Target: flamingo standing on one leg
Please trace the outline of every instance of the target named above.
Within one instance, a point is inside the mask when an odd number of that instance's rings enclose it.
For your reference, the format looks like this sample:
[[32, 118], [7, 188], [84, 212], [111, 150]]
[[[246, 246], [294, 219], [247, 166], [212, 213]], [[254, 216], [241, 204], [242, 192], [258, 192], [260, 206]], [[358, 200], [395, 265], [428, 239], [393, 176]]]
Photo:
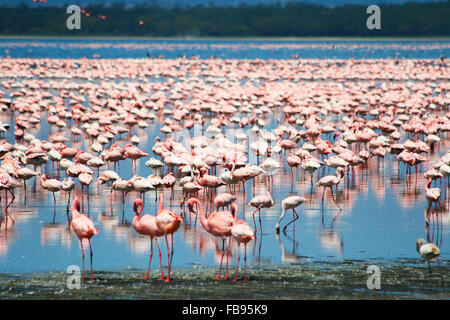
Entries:
[[158, 243], [157, 238], [163, 236], [163, 232], [161, 232], [156, 223], [156, 217], [152, 215], [147, 214], [141, 215], [144, 208], [144, 203], [142, 199], [135, 199], [133, 210], [135, 211], [136, 215], [133, 219], [132, 223], [134, 228], [138, 233], [149, 236], [151, 241], [151, 249], [148, 270], [144, 280], [147, 280], [149, 277], [150, 269], [153, 253], [153, 240], [155, 240], [158, 248], [159, 253], [160, 263], [161, 276], [157, 279], [161, 281], [164, 277], [162, 266], [161, 251]]
[[[160, 195], [160, 205], [159, 210], [156, 216], [156, 223], [160, 231], [164, 234], [168, 253], [168, 276], [165, 281], [170, 283], [171, 279], [170, 280], [171, 265], [174, 251], [173, 246], [173, 234], [178, 230], [180, 226], [184, 219], [173, 212], [166, 209], [165, 210], [163, 206], [164, 196], [162, 192]], [[170, 234], [171, 240], [171, 250], [169, 251], [168, 237]]]
[[98, 229], [94, 227], [93, 222], [83, 213], [79, 213], [80, 205], [79, 200], [76, 195], [72, 204], [71, 212], [72, 216], [72, 220], [71, 224], [72, 228], [78, 237], [79, 238], [82, 252], [83, 266], [83, 280], [85, 280], [85, 269], [84, 258], [85, 258], [82, 240], [87, 238], [89, 242], [90, 253], [91, 271], [91, 280], [93, 280], [93, 268], [92, 264], [93, 256], [91, 244], [91, 239], [94, 235], [98, 233]]
[[286, 210], [291, 209], [293, 210], [293, 220], [286, 224], [283, 229], [283, 233], [286, 230], [287, 226], [298, 219], [298, 215], [295, 209], [297, 207], [307, 200], [303, 197], [299, 196], [291, 196], [282, 200], [282, 213], [278, 220], [276, 224], [276, 233], [279, 234], [280, 232], [280, 223], [283, 218], [285, 214]]
[[[193, 205], [196, 203], [200, 211], [200, 221], [204, 229], [209, 233], [214, 236], [222, 238], [223, 247], [225, 247], [225, 239], [231, 236], [231, 229], [235, 220], [234, 216], [237, 215], [237, 207], [233, 202], [232, 207], [232, 211], [231, 213], [227, 211], [222, 212], [218, 211], [214, 212], [207, 218], [205, 217], [205, 213], [202, 206], [200, 202], [197, 198], [190, 198], [188, 201], [189, 212], [195, 211], [193, 209]], [[219, 269], [219, 273], [215, 280], [219, 280], [221, 276], [221, 270], [223, 258], [223, 253], [222, 256]], [[228, 249], [227, 251], [227, 260], [228, 258]], [[228, 278], [228, 272], [226, 278]]]

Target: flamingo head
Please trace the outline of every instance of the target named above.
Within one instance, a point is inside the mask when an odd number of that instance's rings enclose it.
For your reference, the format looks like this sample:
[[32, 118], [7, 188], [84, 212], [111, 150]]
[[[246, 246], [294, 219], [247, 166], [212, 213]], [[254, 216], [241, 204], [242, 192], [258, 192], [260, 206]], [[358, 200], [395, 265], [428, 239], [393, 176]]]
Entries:
[[197, 203], [198, 200], [195, 198], [190, 198], [189, 200], [188, 198], [187, 204], [190, 212], [197, 214], [195, 213], [197, 213], [195, 209], [194, 211], [194, 204]]
[[[143, 200], [138, 198], [134, 201], [133, 210], [135, 211], [136, 215], [140, 215], [143, 209]], [[138, 208], [141, 208], [141, 210], [138, 210]]]

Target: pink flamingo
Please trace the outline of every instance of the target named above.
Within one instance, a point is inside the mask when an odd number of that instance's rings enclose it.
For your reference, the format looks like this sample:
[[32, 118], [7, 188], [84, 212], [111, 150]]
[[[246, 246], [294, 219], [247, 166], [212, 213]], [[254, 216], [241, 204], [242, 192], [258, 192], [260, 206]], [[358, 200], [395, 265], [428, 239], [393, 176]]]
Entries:
[[425, 186], [426, 196], [427, 202], [428, 200], [427, 217], [427, 225], [428, 223], [428, 218], [429, 210], [431, 209], [433, 201], [434, 202], [439, 202], [441, 191], [439, 188], [429, 188], [430, 185], [433, 179], [429, 178]]
[[54, 212], [55, 214], [56, 206], [56, 201], [55, 192], [59, 192], [61, 190], [62, 186], [62, 185], [61, 181], [54, 179], [50, 179], [48, 175], [46, 174], [44, 174], [41, 178], [41, 183], [43, 188], [52, 192], [54, 201]]
[[265, 195], [259, 195], [253, 198], [249, 203], [249, 205], [250, 205], [256, 208], [256, 209], [252, 214], [255, 227], [255, 233], [257, 232], [255, 218], [255, 214], [258, 210], [259, 216], [259, 220], [261, 231], [261, 235], [262, 233], [261, 214], [260, 210], [262, 209], [260, 208], [269, 208], [273, 206], [274, 202], [272, 197], [269, 191], [268, 192], [267, 190]]
[[339, 208], [341, 211], [341, 208], [337, 202], [334, 198], [332, 186], [336, 186], [336, 194], [337, 192], [337, 185], [340, 183], [344, 176], [344, 170], [340, 167], [338, 167], [336, 171], [336, 175], [331, 175], [323, 177], [316, 183], [317, 188], [318, 187], [324, 187], [323, 191], [322, 200], [322, 204], [323, 202], [326, 189], [326, 188], [330, 188], [331, 193], [332, 197], [336, 204]]
[[144, 203], [142, 199], [135, 199], [133, 209], [137, 215], [133, 219], [132, 223], [134, 228], [138, 233], [149, 236], [151, 241], [151, 249], [148, 270], [144, 280], [147, 280], [149, 277], [151, 263], [153, 255], [153, 241], [154, 239], [158, 247], [160, 262], [161, 277], [157, 279], [161, 281], [164, 277], [162, 266], [161, 250], [158, 243], [157, 238], [163, 236], [163, 232], [161, 232], [156, 223], [156, 217], [152, 215], [147, 214], [141, 215], [144, 208]]
[[89, 242], [90, 253], [91, 271], [91, 280], [93, 280], [93, 269], [92, 265], [93, 255], [91, 244], [91, 238], [96, 234], [98, 234], [98, 229], [94, 227], [94, 223], [83, 213], [79, 213], [80, 205], [79, 200], [77, 196], [75, 196], [73, 201], [71, 210], [72, 216], [72, 220], [71, 225], [78, 238], [79, 238], [82, 252], [83, 266], [83, 280], [85, 280], [85, 266], [84, 261], [85, 257], [84, 252], [82, 240], [87, 238]]
[[[213, 212], [207, 219], [202, 206], [200, 202], [197, 198], [190, 198], [188, 201], [189, 212], [195, 212], [192, 205], [197, 204], [200, 212], [200, 221], [204, 229], [213, 236], [222, 238], [222, 244], [225, 248], [225, 239], [231, 236], [231, 229], [233, 225], [234, 221], [234, 216], [237, 215], [237, 207], [233, 202], [232, 207], [232, 212], [225, 211], [223, 212]], [[221, 278], [221, 271], [223, 259], [223, 252], [219, 268], [219, 273], [215, 280], [218, 280]], [[228, 271], [228, 254], [229, 246], [227, 249], [227, 272], [225, 280], [229, 278]]]
[[[158, 212], [156, 216], [156, 223], [160, 231], [164, 234], [167, 248], [168, 256], [168, 276], [165, 281], [170, 283], [171, 279], [170, 280], [171, 265], [174, 251], [173, 246], [173, 235], [179, 228], [184, 219], [173, 212], [163, 208], [164, 195], [161, 192], [160, 197], [160, 207]], [[168, 234], [171, 238], [171, 249], [169, 253]]]
[[145, 157], [149, 155], [149, 154], [141, 150], [135, 146], [128, 144], [123, 149], [125, 158], [133, 159], [132, 160], [132, 173], [133, 171], [133, 166], [134, 168], [134, 172], [136, 172], [136, 160], [142, 157]]
[[247, 223], [245, 220], [238, 220], [238, 213], [236, 210], [234, 218], [235, 219], [233, 225], [231, 229], [231, 234], [233, 238], [238, 244], [238, 258], [236, 268], [235, 277], [233, 281], [236, 282], [237, 280], [237, 276], [239, 267], [240, 257], [240, 248], [241, 244], [244, 244], [244, 251], [245, 257], [244, 255], [245, 267], [245, 275], [243, 281], [247, 281], [247, 262], [246, 251], [247, 243], [251, 240], [255, 238], [253, 230]]

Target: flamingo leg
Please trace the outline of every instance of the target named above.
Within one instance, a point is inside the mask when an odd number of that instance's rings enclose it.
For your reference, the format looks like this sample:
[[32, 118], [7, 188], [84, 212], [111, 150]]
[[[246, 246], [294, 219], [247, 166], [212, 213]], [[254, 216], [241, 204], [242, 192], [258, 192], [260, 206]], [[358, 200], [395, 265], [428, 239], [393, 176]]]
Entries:
[[244, 247], [244, 260], [245, 270], [244, 277], [243, 281], [247, 281], [247, 262], [246, 249], [247, 245], [245, 242]]
[[151, 242], [151, 249], [149, 261], [148, 270], [146, 276], [142, 279], [147, 280], [149, 278], [150, 268], [153, 255], [153, 238], [150, 238]]
[[155, 241], [156, 242], [159, 253], [160, 265], [161, 276], [156, 280], [163, 280], [164, 277], [162, 263], [162, 259], [160, 247], [158, 242], [156, 238]]
[[237, 280], [238, 271], [239, 267], [240, 259], [240, 242], [238, 245], [238, 256], [236, 268], [235, 275], [235, 277], [233, 281], [234, 282], [238, 281]]
[[219, 273], [217, 277], [216, 276], [216, 280], [220, 280], [221, 276], [221, 271], [223, 259], [225, 252], [224, 248], [225, 246], [225, 240], [226, 239], [222, 238], [222, 250], [223, 248], [222, 252], [219, 268]]
[[94, 280], [93, 275], [93, 254], [91, 244], [90, 238], [89, 240], [90, 255], [91, 271], [91, 280]]
[[[289, 224], [290, 224], [296, 221], [299, 217], [295, 209], [296, 208], [291, 209], [293, 210], [293, 220], [286, 224], [284, 228], [283, 227], [283, 232], [285, 232], [285, 231]], [[294, 223], [294, 227], [295, 229], [295, 225]]]
[[229, 251], [231, 244], [231, 237], [229, 237], [228, 248], [227, 246], [226, 257], [226, 275], [225, 280], [228, 280], [229, 278]]
[[85, 265], [84, 263], [85, 259], [84, 250], [83, 248], [82, 239], [80, 239], [80, 244], [82, 252], [82, 256], [83, 270], [83, 282], [85, 279]]

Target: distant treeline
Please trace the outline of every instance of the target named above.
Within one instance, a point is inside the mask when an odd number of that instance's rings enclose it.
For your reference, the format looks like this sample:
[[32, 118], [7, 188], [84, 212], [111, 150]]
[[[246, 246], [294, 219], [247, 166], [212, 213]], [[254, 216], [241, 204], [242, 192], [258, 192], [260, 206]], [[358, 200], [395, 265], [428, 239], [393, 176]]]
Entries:
[[380, 4], [381, 12], [381, 30], [369, 30], [366, 26], [366, 21], [369, 16], [366, 12], [367, 6], [357, 5], [346, 5], [333, 8], [303, 3], [289, 3], [285, 5], [259, 5], [232, 7], [200, 6], [181, 8], [165, 8], [150, 5], [125, 8], [123, 4], [114, 4], [108, 7], [99, 6], [81, 7], [81, 30], [68, 30], [66, 24], [67, 17], [66, 7], [53, 7], [48, 5], [32, 8], [22, 4], [14, 8], [0, 7], [0, 35], [23, 35], [102, 36], [151, 36], [155, 37], [176, 36], [207, 36], [214, 37], [227, 36], [231, 37], [276, 36], [390, 36], [450, 36], [450, 0], [446, 2], [426, 3], [408, 3], [401, 5]]

